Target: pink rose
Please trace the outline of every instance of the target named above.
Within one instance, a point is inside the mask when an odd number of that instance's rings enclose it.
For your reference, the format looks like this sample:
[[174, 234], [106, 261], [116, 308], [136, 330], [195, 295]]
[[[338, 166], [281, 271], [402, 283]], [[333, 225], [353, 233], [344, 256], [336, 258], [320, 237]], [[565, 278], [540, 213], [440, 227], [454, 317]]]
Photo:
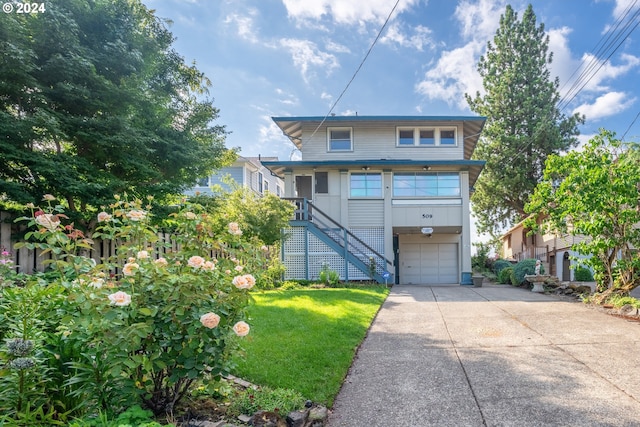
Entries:
[[109, 300], [110, 300], [112, 305], [121, 306], [126, 306], [130, 304], [131, 302], [131, 296], [125, 292], [121, 291], [118, 291], [118, 292], [108, 295]]
[[232, 284], [237, 287], [235, 288], [242, 289], [251, 289], [255, 284], [255, 279], [252, 275], [248, 274], [246, 275], [233, 277], [235, 278], [232, 280]]
[[135, 221], [140, 221], [145, 219], [147, 214], [145, 211], [141, 210], [132, 210], [128, 212], [127, 211], [126, 215], [130, 220]]
[[142, 250], [137, 252], [137, 258], [140, 259], [148, 259], [149, 257], [149, 252], [145, 250]]
[[205, 262], [204, 258], [203, 258], [199, 256], [193, 256], [191, 257], [190, 257], [187, 263], [190, 267], [197, 268], [195, 269], [202, 267]]
[[50, 231], [54, 231], [60, 224], [60, 221], [56, 215], [49, 214], [43, 213], [45, 214], [38, 215], [35, 219], [36, 223], [46, 228]]
[[163, 257], [161, 257], [156, 260], [155, 259], [155, 264], [161, 267], [165, 267], [168, 265], [168, 261]]
[[208, 312], [200, 317], [200, 321], [203, 326], [210, 329], [214, 328], [219, 325], [220, 320], [220, 316], [212, 312]]
[[106, 212], [102, 211], [104, 212], [100, 212], [97, 217], [98, 222], [102, 222], [109, 221], [112, 219], [112, 216]]
[[134, 275], [139, 266], [137, 263], [126, 263], [123, 268], [123, 274], [126, 276], [130, 276]]
[[215, 263], [211, 261], [207, 261], [202, 265], [202, 269], [210, 271], [213, 271], [215, 268]]
[[233, 330], [237, 336], [243, 337], [244, 336], [248, 335], [250, 331], [250, 327], [247, 323], [243, 321], [239, 321], [233, 326]]
[[228, 230], [230, 234], [235, 235], [242, 235], [242, 231], [241, 231], [237, 222], [232, 222], [228, 224]]

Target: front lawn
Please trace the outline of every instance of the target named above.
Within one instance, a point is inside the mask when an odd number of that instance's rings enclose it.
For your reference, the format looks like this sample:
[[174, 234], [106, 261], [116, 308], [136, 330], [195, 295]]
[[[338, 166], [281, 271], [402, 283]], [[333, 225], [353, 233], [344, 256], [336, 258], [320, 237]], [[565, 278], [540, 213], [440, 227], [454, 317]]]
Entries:
[[296, 390], [306, 398], [316, 402], [331, 406], [351, 363], [357, 348], [363, 339], [376, 313], [388, 294], [388, 289], [380, 285], [354, 288], [305, 289], [252, 293], [255, 300], [249, 307], [251, 334], [242, 342], [245, 354], [234, 359], [238, 365], [235, 375], [258, 385]]

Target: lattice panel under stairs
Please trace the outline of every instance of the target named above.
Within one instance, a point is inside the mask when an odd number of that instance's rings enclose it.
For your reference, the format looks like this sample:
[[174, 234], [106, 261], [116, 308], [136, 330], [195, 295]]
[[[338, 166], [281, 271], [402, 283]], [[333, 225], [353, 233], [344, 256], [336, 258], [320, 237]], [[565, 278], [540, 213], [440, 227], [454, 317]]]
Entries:
[[[286, 268], [285, 280], [300, 279], [317, 280], [322, 267], [326, 263], [330, 269], [339, 273], [341, 280], [345, 280], [347, 276], [345, 272], [345, 264], [342, 254], [337, 253], [313, 234], [307, 232], [305, 227], [289, 227], [287, 231], [287, 237], [283, 246], [283, 262]], [[349, 231], [380, 253], [383, 254], [384, 248], [384, 231], [382, 227], [375, 227], [371, 228], [353, 228]], [[369, 280], [368, 275], [349, 263], [348, 268], [348, 280]], [[368, 250], [352, 238], [352, 243], [359, 246], [360, 250], [366, 254]], [[308, 255], [304, 250], [308, 244]], [[307, 233], [307, 241], [305, 244], [305, 233]]]

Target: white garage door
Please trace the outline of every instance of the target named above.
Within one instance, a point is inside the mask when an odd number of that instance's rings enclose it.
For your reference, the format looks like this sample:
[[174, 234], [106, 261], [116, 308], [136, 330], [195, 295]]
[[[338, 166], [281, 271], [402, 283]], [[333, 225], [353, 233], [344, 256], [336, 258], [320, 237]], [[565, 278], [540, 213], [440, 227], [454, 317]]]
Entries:
[[455, 284], [459, 283], [458, 270], [458, 248], [456, 243], [442, 243], [438, 244], [420, 243], [405, 243], [400, 246], [400, 277], [399, 279], [401, 284]]

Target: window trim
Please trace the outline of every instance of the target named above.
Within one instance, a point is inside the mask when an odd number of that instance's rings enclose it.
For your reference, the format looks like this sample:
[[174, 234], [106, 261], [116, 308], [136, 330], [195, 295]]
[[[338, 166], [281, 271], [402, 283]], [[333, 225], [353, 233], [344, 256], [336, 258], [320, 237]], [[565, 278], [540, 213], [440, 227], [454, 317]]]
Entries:
[[[396, 126], [396, 147], [402, 147], [406, 148], [411, 147], [458, 147], [458, 127], [454, 126]], [[426, 130], [434, 132], [434, 144], [420, 144], [420, 132]], [[413, 131], [413, 144], [400, 144], [400, 131]], [[454, 144], [442, 143], [441, 133], [444, 131], [454, 131]]]
[[[353, 127], [327, 127], [327, 152], [352, 152], [354, 144], [353, 141]], [[331, 134], [332, 131], [349, 131], [349, 139], [350, 147], [347, 149], [332, 149], [332, 144], [331, 146], [332, 141]]]
[[[460, 174], [461, 173], [452, 171], [432, 172], [408, 171], [398, 171], [393, 173], [392, 180], [392, 194], [394, 199], [417, 199], [415, 198], [424, 199], [461, 199], [461, 186], [462, 186]], [[435, 188], [436, 194], [432, 195], [421, 195], [417, 194], [409, 195], [396, 195], [396, 177], [399, 175], [426, 176], [432, 176], [436, 178], [436, 186]], [[457, 176], [458, 180], [457, 195], [444, 195], [439, 193], [438, 178], [439, 175]], [[451, 187], [442, 187], [446, 189]]]
[[[375, 172], [377, 171], [369, 172], [357, 172], [353, 171], [355, 172], [350, 172], [349, 177], [349, 199], [381, 199], [384, 197], [383, 190], [383, 176], [381, 172]], [[380, 191], [379, 195], [353, 195], [352, 192], [353, 191], [352, 184], [352, 178], [354, 175], [361, 176], [378, 176], [380, 180], [380, 187], [379, 191]]]

